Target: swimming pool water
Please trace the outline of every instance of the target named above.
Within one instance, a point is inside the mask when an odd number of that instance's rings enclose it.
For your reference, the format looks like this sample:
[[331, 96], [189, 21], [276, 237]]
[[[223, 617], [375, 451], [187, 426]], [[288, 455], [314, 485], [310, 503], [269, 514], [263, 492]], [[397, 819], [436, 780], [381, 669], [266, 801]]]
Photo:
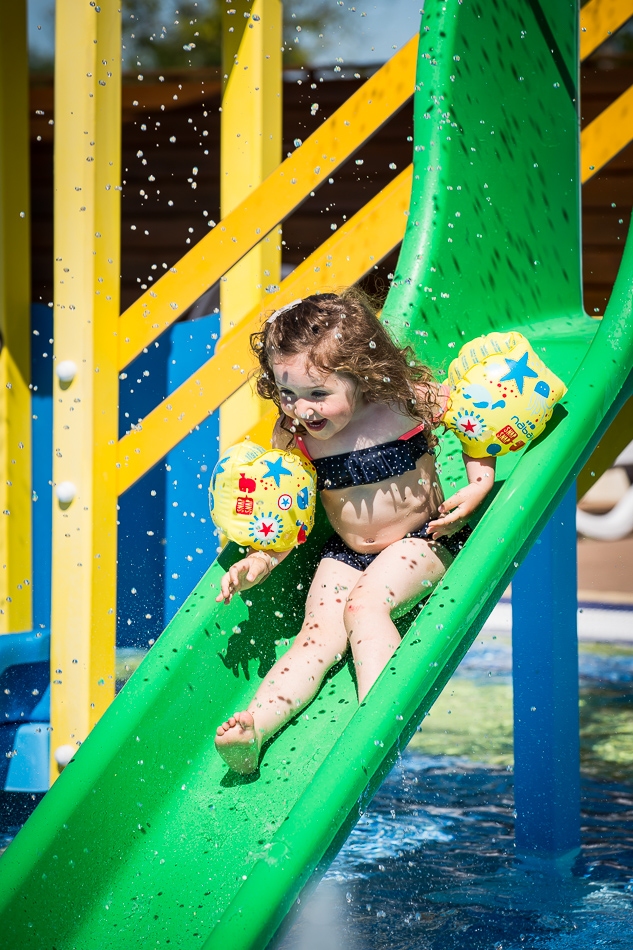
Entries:
[[630, 950], [633, 945], [633, 649], [627, 646], [581, 645], [582, 850], [569, 867], [527, 866], [518, 863], [513, 848], [512, 716], [509, 642], [483, 637], [471, 651], [396, 767], [391, 772], [316, 891], [296, 908], [296, 916], [275, 943], [275, 950], [520, 950], [592, 950], [599, 947]]

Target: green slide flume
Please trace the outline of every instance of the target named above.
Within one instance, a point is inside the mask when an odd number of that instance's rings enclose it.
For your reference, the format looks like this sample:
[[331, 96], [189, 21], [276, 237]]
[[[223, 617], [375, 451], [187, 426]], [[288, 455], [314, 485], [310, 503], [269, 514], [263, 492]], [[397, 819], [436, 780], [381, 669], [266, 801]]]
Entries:
[[[543, 435], [522, 455], [500, 459], [498, 492], [466, 546], [422, 611], [402, 621], [404, 641], [360, 709], [348, 662], [335, 667], [315, 701], [264, 750], [260, 771], [247, 779], [230, 773], [213, 749], [215, 725], [237, 709], [245, 708], [257, 685], [300, 627], [306, 590], [328, 525], [321, 513], [309, 542], [275, 571], [271, 579], [227, 607], [215, 604], [220, 576], [238, 552], [230, 546], [208, 572], [0, 860], [0, 933], [4, 950], [132, 950], [151, 946], [235, 950], [267, 946], [306, 885], [317, 880], [345, 839], [357, 817], [465, 653], [523, 557], [633, 387], [633, 242], [629, 238], [615, 289], [603, 321], [590, 320], [581, 307], [577, 12], [568, 0], [497, 2], [493, 0], [429, 0], [422, 22], [415, 101], [414, 183], [407, 228], [396, 275], [382, 315], [393, 331], [441, 373], [464, 341], [491, 330], [520, 329], [569, 390]], [[440, 458], [446, 491], [463, 477], [457, 443], [445, 438]]]

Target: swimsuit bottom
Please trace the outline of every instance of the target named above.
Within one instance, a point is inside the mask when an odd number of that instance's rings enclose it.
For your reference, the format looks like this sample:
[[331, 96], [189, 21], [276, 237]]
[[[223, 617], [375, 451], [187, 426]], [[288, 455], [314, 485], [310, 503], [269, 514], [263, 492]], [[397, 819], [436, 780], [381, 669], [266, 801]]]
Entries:
[[[341, 561], [359, 571], [364, 571], [375, 559], [382, 552], [363, 554], [355, 551], [348, 546], [336, 532], [326, 542], [321, 551], [321, 558], [330, 558]], [[428, 524], [406, 535], [407, 538], [418, 538], [429, 540], [431, 544], [441, 545], [455, 558], [472, 532], [472, 528], [468, 524], [449, 537], [444, 536], [432, 542], [427, 532]]]

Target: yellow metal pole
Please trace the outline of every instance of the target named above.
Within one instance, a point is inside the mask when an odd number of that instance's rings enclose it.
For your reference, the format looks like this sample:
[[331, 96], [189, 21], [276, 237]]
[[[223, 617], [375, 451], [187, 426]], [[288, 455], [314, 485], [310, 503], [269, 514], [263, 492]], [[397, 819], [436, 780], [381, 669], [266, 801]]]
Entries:
[[118, 409], [117, 341], [120, 261], [120, 12], [118, 0], [101, 0], [99, 5], [56, 0], [55, 139], [55, 319], [53, 561], [51, 677], [52, 780], [71, 749], [80, 744], [114, 697], [116, 576], [116, 504], [115, 459]]
[[[280, 163], [282, 142], [282, 6], [279, 0], [237, 0], [223, 15], [223, 55], [225, 83], [222, 104], [221, 143], [221, 213], [223, 218], [254, 190]], [[225, 332], [266, 296], [266, 288], [277, 288], [280, 282], [281, 266], [281, 227], [276, 227], [221, 279], [221, 329]], [[261, 402], [247, 386], [227, 401], [220, 411], [220, 445], [225, 446], [235, 440], [236, 425], [241, 431], [257, 423], [262, 411]]]
[[26, 16], [26, 0], [17, 0], [3, 7], [3, 19], [0, 31], [0, 328], [3, 346], [0, 365], [0, 633], [25, 631], [32, 627], [31, 573], [32, 569], [31, 462], [30, 337], [30, 246], [28, 98], [29, 88]]

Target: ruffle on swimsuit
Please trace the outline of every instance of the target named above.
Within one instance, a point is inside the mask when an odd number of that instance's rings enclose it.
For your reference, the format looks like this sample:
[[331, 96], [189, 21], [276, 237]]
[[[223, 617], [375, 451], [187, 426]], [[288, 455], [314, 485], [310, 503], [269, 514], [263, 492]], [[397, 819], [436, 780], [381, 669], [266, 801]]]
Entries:
[[313, 464], [317, 473], [317, 490], [334, 490], [347, 487], [373, 484], [415, 470], [418, 460], [426, 453], [432, 454], [421, 424], [403, 435], [399, 439], [378, 445], [341, 454], [316, 459], [312, 459], [301, 437], [295, 435], [295, 443], [301, 451]]

